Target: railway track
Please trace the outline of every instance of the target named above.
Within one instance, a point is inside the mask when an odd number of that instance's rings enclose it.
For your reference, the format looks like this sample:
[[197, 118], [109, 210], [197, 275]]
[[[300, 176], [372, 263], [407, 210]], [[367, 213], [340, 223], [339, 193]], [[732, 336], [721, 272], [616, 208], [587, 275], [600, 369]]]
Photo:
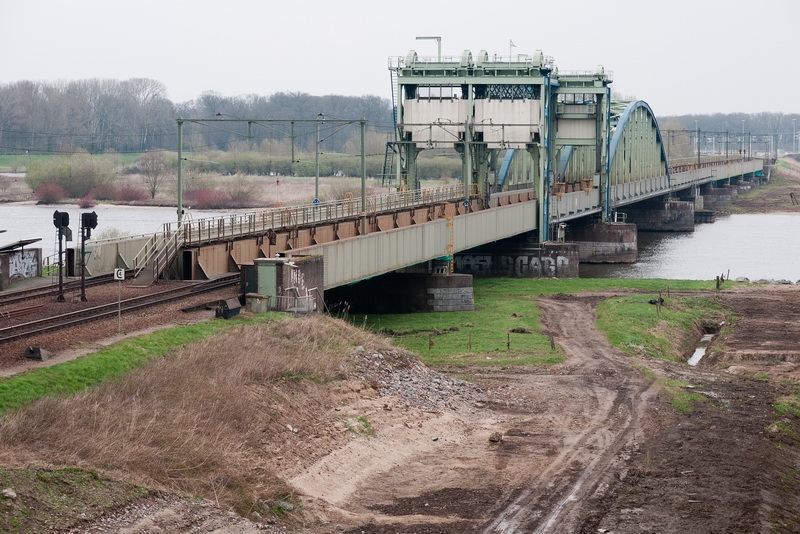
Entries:
[[18, 324], [0, 329], [0, 344], [85, 323], [122, 314], [128, 313], [194, 296], [203, 293], [239, 284], [239, 275], [231, 275], [214, 280], [166, 290], [84, 309]]
[[[0, 292], [0, 308], [8, 305], [48, 296], [56, 296], [59, 291], [57, 283], [30, 288], [17, 290]], [[92, 277], [86, 279], [85, 284], [87, 288], [103, 284], [109, 283], [114, 281], [113, 274], [106, 274]], [[63, 293], [71, 293], [81, 288], [81, 280], [71, 279], [63, 283]], [[125, 276], [132, 274], [130, 270]]]

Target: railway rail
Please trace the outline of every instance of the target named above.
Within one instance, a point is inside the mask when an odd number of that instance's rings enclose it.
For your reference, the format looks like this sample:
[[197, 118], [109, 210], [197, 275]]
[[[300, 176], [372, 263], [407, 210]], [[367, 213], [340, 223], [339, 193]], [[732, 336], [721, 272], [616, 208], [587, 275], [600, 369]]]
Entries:
[[[49, 284], [23, 289], [0, 292], [0, 308], [8, 305], [48, 296], [54, 296], [58, 294], [59, 290], [57, 284]], [[86, 279], [85, 286], [90, 287], [107, 283], [114, 282], [113, 273], [94, 276]], [[71, 279], [63, 283], [63, 293], [70, 293], [80, 289], [82, 282], [78, 279]], [[126, 276], [130, 275], [134, 271], [127, 271]]]
[[80, 324], [134, 311], [194, 296], [198, 294], [236, 285], [240, 282], [238, 275], [231, 275], [208, 281], [131, 298], [67, 313], [5, 327], [0, 329], [0, 344], [22, 338], [66, 328]]

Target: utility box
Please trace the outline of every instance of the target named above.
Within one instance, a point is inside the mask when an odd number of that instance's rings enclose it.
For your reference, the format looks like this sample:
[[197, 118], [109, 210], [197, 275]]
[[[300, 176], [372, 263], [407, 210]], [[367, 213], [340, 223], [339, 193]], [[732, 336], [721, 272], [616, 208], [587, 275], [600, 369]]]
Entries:
[[253, 268], [255, 272], [251, 274], [244, 270], [246, 293], [246, 306], [249, 312], [262, 313], [268, 311], [282, 311], [300, 314], [306, 314], [321, 310], [324, 306], [323, 294], [324, 290], [324, 258], [321, 254], [314, 256], [300, 256], [269, 258], [258, 258], [253, 261]]
[[231, 298], [225, 300], [217, 307], [215, 315], [218, 319], [219, 318], [229, 319], [239, 314], [241, 308], [241, 304], [237, 298]]

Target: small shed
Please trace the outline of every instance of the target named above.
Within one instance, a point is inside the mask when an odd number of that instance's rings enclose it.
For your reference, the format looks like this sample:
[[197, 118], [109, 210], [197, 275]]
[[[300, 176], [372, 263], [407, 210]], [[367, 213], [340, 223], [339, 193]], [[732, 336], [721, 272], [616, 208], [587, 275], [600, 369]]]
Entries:
[[247, 279], [246, 290], [246, 306], [249, 311], [260, 313], [268, 311], [284, 311], [301, 314], [306, 314], [321, 310], [324, 306], [323, 296], [324, 284], [324, 257], [320, 255], [313, 256], [298, 256], [271, 258], [259, 258], [253, 261], [253, 265], [245, 267], [243, 276]]

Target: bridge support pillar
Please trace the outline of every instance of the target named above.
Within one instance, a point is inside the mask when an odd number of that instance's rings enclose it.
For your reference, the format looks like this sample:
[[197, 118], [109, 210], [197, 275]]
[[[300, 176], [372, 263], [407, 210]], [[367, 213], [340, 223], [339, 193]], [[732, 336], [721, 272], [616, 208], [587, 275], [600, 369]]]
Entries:
[[576, 220], [576, 224], [568, 228], [570, 240], [577, 245], [581, 263], [635, 263], [637, 259], [638, 249], [637, 228], [635, 224], [627, 223], [593, 221], [586, 224], [579, 224]]
[[570, 243], [560, 243], [556, 242], [538, 243], [517, 242], [505, 240], [455, 254], [455, 271], [481, 277], [492, 277], [537, 278], [547, 277], [564, 278], [575, 278], [579, 276], [579, 258], [577, 245]]
[[635, 223], [639, 231], [686, 232], [694, 232], [695, 218], [695, 201], [684, 201], [670, 200], [665, 202], [646, 202], [637, 204], [636, 207], [625, 207], [625, 212], [628, 216], [628, 221]]
[[711, 210], [717, 209], [731, 205], [732, 203], [738, 195], [738, 189], [736, 186], [726, 185], [704, 188], [700, 190], [703, 198], [704, 209]]

